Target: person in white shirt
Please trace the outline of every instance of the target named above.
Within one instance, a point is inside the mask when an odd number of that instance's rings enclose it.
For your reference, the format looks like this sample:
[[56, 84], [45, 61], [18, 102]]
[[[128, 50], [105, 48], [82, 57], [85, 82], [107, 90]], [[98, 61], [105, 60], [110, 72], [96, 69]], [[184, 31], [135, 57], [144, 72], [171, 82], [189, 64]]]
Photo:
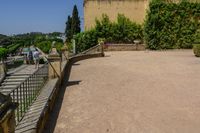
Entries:
[[39, 59], [40, 61], [39, 54], [40, 54], [38, 50], [36, 49], [37, 50], [33, 52], [33, 56], [35, 64], [35, 68], [39, 68]]

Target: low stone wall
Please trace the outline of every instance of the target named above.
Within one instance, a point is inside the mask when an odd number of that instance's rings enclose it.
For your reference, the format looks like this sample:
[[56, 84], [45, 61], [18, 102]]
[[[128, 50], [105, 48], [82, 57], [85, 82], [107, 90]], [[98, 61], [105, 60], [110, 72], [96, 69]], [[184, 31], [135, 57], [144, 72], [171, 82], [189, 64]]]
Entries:
[[102, 57], [105, 55], [104, 54], [100, 52], [96, 52], [98, 53], [90, 54], [86, 54], [74, 56], [68, 59], [70, 60], [63, 62], [62, 61], [60, 78], [53, 79], [49, 80], [47, 84], [45, 85], [40, 94], [34, 103], [33, 106], [31, 106], [29, 110], [24, 117], [25, 119], [21, 121], [17, 127], [15, 132], [18, 133], [22, 133], [20, 132], [27, 133], [42, 133], [43, 130], [47, 120], [48, 120], [50, 113], [52, 110], [55, 103], [55, 101], [61, 87], [63, 81], [65, 80], [65, 82], [68, 81], [70, 73], [71, 68], [73, 64], [74, 63], [81, 60], [90, 59], [88, 58]]
[[145, 50], [145, 45], [143, 44], [137, 44], [139, 45], [133, 44], [105, 44], [104, 46], [104, 50], [107, 51], [141, 51]]
[[102, 53], [96, 53], [94, 54], [88, 54], [75, 56], [71, 58], [70, 57], [70, 62], [73, 63], [77, 62], [78, 61], [87, 59], [92, 58], [98, 57], [102, 57], [105, 55]]

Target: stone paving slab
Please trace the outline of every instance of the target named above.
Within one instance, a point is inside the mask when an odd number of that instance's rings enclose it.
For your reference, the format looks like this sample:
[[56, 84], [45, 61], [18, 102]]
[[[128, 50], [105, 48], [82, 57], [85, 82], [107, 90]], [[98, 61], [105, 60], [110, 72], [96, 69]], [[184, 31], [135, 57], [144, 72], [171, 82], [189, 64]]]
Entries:
[[62, 97], [58, 100], [62, 106], [53, 112], [44, 132], [45, 133], [109, 133], [191, 133], [200, 133], [200, 58], [196, 58], [193, 54], [192, 50], [179, 50], [177, 51], [170, 51], [154, 52], [150, 51], [130, 52], [106, 52], [106, 57], [104, 58], [91, 59], [77, 62], [78, 65], [73, 65], [69, 82]]

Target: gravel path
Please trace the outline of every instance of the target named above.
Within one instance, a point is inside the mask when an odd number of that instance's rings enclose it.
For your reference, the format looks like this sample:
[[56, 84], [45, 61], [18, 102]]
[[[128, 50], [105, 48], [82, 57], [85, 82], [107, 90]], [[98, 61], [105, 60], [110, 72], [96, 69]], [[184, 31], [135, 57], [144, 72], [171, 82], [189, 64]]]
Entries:
[[81, 61], [72, 66], [71, 74], [68, 85], [59, 100], [56, 111], [53, 111], [52, 116], [47, 125], [45, 132], [66, 133], [200, 133], [200, 58], [195, 58], [191, 50], [182, 50], [180, 51], [174, 51], [154, 52], [150, 51], [130, 52], [107, 52], [105, 58], [98, 58]]

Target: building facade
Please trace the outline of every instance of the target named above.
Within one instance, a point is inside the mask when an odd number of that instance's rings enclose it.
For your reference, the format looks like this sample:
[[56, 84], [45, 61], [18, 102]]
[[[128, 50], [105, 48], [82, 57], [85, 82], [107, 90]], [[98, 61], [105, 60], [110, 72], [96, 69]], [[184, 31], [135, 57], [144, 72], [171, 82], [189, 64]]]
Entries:
[[111, 21], [116, 21], [118, 13], [119, 14], [123, 14], [131, 20], [136, 22], [137, 23], [143, 23], [146, 14], [146, 10], [148, 7], [149, 0], [84, 0], [84, 29], [87, 30], [88, 30], [95, 26], [95, 19], [101, 19], [102, 15], [103, 14], [107, 14], [109, 17]]

